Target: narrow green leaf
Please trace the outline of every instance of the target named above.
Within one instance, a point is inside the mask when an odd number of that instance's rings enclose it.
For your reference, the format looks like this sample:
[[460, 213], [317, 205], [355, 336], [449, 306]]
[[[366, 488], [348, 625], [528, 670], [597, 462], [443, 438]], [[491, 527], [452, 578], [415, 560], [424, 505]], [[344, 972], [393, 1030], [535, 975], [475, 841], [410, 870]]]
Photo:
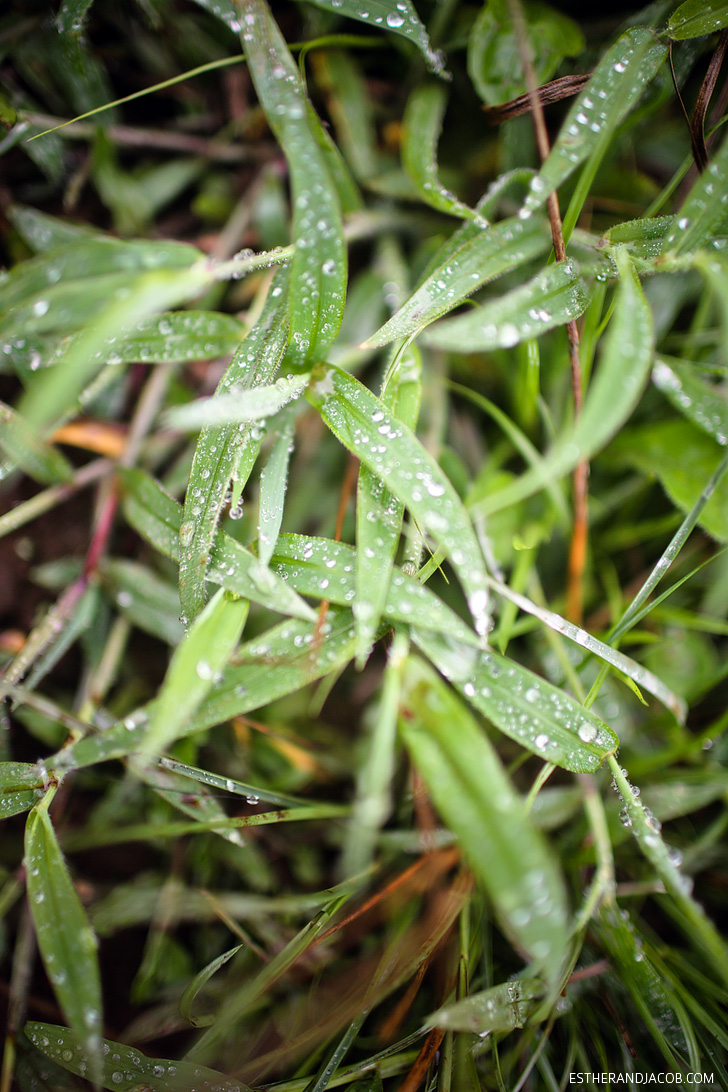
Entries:
[[201, 1026], [192, 1013], [192, 1006], [199, 992], [215, 973], [235, 956], [245, 946], [241, 944], [226, 951], [211, 961], [196, 974], [186, 987], [180, 999], [179, 1007], [181, 1016], [194, 1026]]
[[652, 365], [654, 336], [652, 315], [626, 250], [621, 247], [615, 255], [620, 277], [614, 305], [614, 313], [607, 331], [596, 376], [589, 387], [582, 412], [577, 422], [565, 432], [538, 466], [529, 470], [518, 479], [473, 506], [473, 511], [486, 514], [501, 510], [533, 494], [569, 472], [582, 461], [588, 460], [604, 447], [630, 416], [640, 399]]
[[232, 778], [220, 776], [209, 771], [194, 767], [165, 756], [157, 760], [160, 766], [164, 769], [208, 787], [244, 797], [248, 803], [268, 803], [284, 808], [314, 807], [318, 802], [303, 798], [275, 792], [264, 787], [249, 784]]
[[[238, 490], [242, 488], [255, 460], [260, 441], [253, 426], [229, 425], [203, 429], [198, 440], [185, 499], [182, 523], [193, 530], [189, 541], [180, 554], [179, 588], [183, 614], [192, 619], [205, 603], [205, 575], [208, 559], [231, 478], [236, 477]], [[216, 398], [268, 383], [278, 367], [288, 344], [288, 268], [284, 267], [276, 273], [270, 286], [261, 316], [240, 346], [217, 388]], [[241, 469], [248, 472], [241, 478]]]
[[672, 228], [664, 241], [663, 250], [665, 254], [685, 255], [695, 251], [702, 246], [713, 248], [717, 242], [714, 238], [721, 224], [725, 221], [728, 210], [728, 141], [724, 140], [717, 152], [711, 155], [707, 168], [697, 177], [674, 219]]
[[342, 443], [380, 478], [392, 493], [410, 509], [424, 531], [429, 532], [439, 544], [451, 562], [465, 590], [476, 630], [481, 636], [488, 632], [488, 598], [485, 588], [486, 573], [482, 553], [471, 522], [457, 493], [434, 459], [424, 448], [410, 429], [388, 412], [386, 405], [353, 377], [336, 368], [320, 365], [315, 368], [307, 397], [320, 412], [326, 424]]
[[[314, 618], [313, 612], [299, 596], [265, 566], [247, 549], [228, 535], [219, 534], [212, 547], [207, 579], [236, 595], [268, 607], [277, 612], [307, 619]], [[124, 501], [124, 512], [130, 524], [160, 552], [176, 561], [180, 555], [180, 543], [183, 552], [190, 548], [194, 524], [182, 523], [182, 507], [164, 492], [154, 480], [137, 470], [122, 470], [121, 475], [127, 491]]]
[[502, 1035], [524, 1026], [536, 1010], [544, 992], [543, 984], [538, 978], [519, 978], [472, 994], [433, 1013], [427, 1020], [427, 1026], [482, 1035]]
[[39, 949], [50, 981], [61, 1009], [86, 1056], [87, 1077], [99, 1084], [102, 1068], [102, 1045], [100, 1034], [102, 1023], [102, 1002], [96, 938], [72, 883], [49, 816], [46, 799], [34, 807], [27, 819], [25, 835], [25, 862], [28, 897]]
[[64, 0], [56, 18], [56, 24], [59, 31], [64, 34], [71, 33], [80, 33], [94, 0]]
[[480, 231], [477, 235], [470, 237], [435, 270], [391, 319], [365, 342], [362, 347], [380, 347], [400, 338], [410, 337], [436, 319], [450, 311], [485, 283], [537, 256], [547, 250], [551, 240], [546, 223], [540, 220], [511, 218]]
[[438, 811], [456, 835], [476, 875], [495, 906], [501, 925], [517, 947], [525, 952], [543, 974], [552, 995], [558, 986], [568, 947], [567, 900], [563, 882], [547, 844], [531, 822], [523, 800], [517, 795], [490, 742], [469, 713], [444, 682], [422, 663], [412, 659], [405, 667], [400, 731]]
[[21, 416], [4, 403], [0, 402], [0, 447], [10, 461], [36, 481], [49, 485], [61, 482], [69, 482], [73, 480], [73, 469], [64, 456], [54, 447], [43, 439], [39, 432]]
[[430, 82], [417, 85], [409, 97], [403, 118], [402, 155], [403, 166], [419, 192], [425, 203], [441, 211], [461, 218], [478, 219], [478, 214], [445, 188], [438, 178], [437, 161], [437, 146], [447, 101], [447, 88], [441, 83]]
[[542, 205], [553, 191], [602, 145], [612, 141], [619, 125], [637, 102], [647, 84], [653, 79], [667, 56], [667, 47], [647, 28], [637, 27], [629, 30], [605, 53], [584, 90], [578, 96], [568, 113], [555, 143], [537, 176], [532, 180], [521, 214], [527, 216]]
[[293, 424], [289, 423], [281, 432], [274, 444], [260, 478], [259, 523], [258, 556], [263, 565], [269, 565], [280, 531], [287, 486], [288, 466], [293, 447]]
[[99, 233], [88, 224], [75, 223], [67, 219], [49, 215], [29, 206], [15, 204], [7, 210], [8, 219], [30, 247], [37, 252], [43, 252], [59, 247], [65, 248], [78, 242], [95, 236]]
[[412, 640], [447, 679], [464, 695], [468, 702], [502, 732], [544, 760], [574, 772], [589, 773], [596, 771], [605, 759], [616, 751], [619, 741], [612, 729], [563, 691], [515, 662], [493, 651], [478, 650], [432, 632], [412, 630]]
[[292, 263], [291, 292], [291, 333], [290, 360], [297, 366], [324, 354], [335, 338], [339, 328], [345, 300], [347, 264], [340, 205], [317, 130], [321, 123], [310, 108], [298, 69], [264, 0], [242, 0], [240, 7], [243, 25], [242, 38], [250, 72], [260, 103], [288, 161], [291, 174], [293, 213], [293, 235], [297, 248]]
[[103, 587], [107, 591], [115, 606], [132, 624], [172, 646], [178, 645], [184, 635], [184, 628], [179, 618], [180, 606], [178, 590], [175, 586], [162, 579], [145, 565], [125, 559], [109, 558], [102, 561], [100, 571]]
[[308, 374], [280, 378], [273, 384], [196, 400], [185, 405], [175, 407], [167, 411], [163, 417], [169, 426], [193, 431], [205, 426], [214, 426], [262, 421], [280, 411], [288, 403], [299, 395], [308, 382]]
[[[353, 604], [357, 633], [357, 664], [361, 668], [370, 652], [387, 600], [405, 507], [366, 464], [361, 464], [359, 473], [357, 495], [356, 534], [356, 593]], [[408, 346], [398, 358], [383, 386], [382, 400], [389, 410], [410, 429], [415, 430], [421, 398], [421, 357], [416, 347]]]
[[221, 588], [195, 619], [181, 644], [177, 647], [161, 687], [144, 739], [143, 748], [146, 753], [154, 754], [164, 751], [183, 732], [187, 722], [200, 705], [237, 645], [248, 615], [249, 603], [245, 600], [235, 599]]
[[425, 27], [419, 18], [411, 0], [310, 0], [318, 7], [395, 33], [404, 37], [415, 44], [423, 54], [431, 70], [441, 74], [444, 68], [444, 59], [441, 54], [432, 49]]
[[[137, 1050], [122, 1043], [99, 1039], [102, 1052], [99, 1082], [102, 1087], [117, 1092], [139, 1092], [142, 1087], [148, 1092], [189, 1092], [193, 1088], [202, 1092], [248, 1092], [247, 1086], [206, 1067], [188, 1062], [147, 1057]], [[88, 1077], [92, 1059], [82, 1037], [66, 1028], [37, 1022], [30, 1022], [25, 1025], [25, 1033], [33, 1045], [43, 1054], [68, 1071], [82, 1077]]]
[[[354, 609], [356, 602], [356, 583], [355, 568], [360, 546], [356, 551], [349, 545], [331, 540], [298, 535], [284, 534], [278, 540], [271, 561], [271, 568], [299, 593]], [[451, 636], [467, 644], [478, 645], [478, 638], [459, 617], [424, 584], [395, 568], [385, 586], [385, 597], [382, 613], [390, 622], [414, 626]]]
[[589, 302], [589, 293], [575, 262], [568, 260], [548, 267], [527, 283], [455, 318], [439, 323], [423, 334], [425, 343], [434, 347], [462, 353], [488, 351], [498, 348], [509, 348], [524, 340], [537, 337], [548, 330], [567, 323], [582, 314]]
[[711, 385], [697, 376], [695, 367], [675, 359], [661, 357], [655, 363], [652, 374], [653, 382], [676, 408], [687, 418], [722, 445], [728, 444], [728, 398], [722, 388]]
[[668, 25], [668, 32], [670, 37], [676, 40], [683, 40], [711, 34], [728, 26], [728, 2], [724, 0], [686, 0], [671, 15]]
[[0, 767], [0, 819], [29, 810], [37, 803], [44, 790], [44, 776], [38, 766], [19, 762], [1, 762]]
[[[210, 359], [230, 354], [237, 348], [245, 333], [245, 326], [232, 316], [215, 312], [195, 311], [165, 312], [147, 317], [100, 349], [95, 357], [99, 363], [119, 364], [130, 362], [175, 362]], [[62, 342], [46, 359], [46, 364], [55, 364], [62, 356], [66, 346]]]

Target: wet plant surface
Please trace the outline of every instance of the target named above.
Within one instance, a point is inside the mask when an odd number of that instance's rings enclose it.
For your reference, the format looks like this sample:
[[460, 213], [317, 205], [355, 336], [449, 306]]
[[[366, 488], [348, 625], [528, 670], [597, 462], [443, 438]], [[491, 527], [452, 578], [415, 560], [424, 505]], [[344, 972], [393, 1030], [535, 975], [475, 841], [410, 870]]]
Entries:
[[5, 1033], [0, 1092], [105, 1088], [130, 1092], [388, 1090], [555, 1090], [611, 1072], [610, 1084], [654, 1078], [728, 1088], [726, 893], [728, 510], [728, 148], [723, 135], [728, 10], [722, 0], [587, 12], [523, 0], [281, 0], [156, 0], [132, 6], [64, 0], [60, 8], [12, 3], [0, 18], [1, 273], [0, 278], [0, 950]]

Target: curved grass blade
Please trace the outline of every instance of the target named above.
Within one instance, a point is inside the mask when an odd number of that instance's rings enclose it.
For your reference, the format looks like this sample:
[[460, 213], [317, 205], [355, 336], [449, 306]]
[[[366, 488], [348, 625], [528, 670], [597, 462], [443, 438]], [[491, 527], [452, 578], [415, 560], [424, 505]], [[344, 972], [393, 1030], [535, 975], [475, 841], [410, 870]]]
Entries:
[[293, 447], [294, 430], [292, 421], [281, 432], [274, 444], [260, 478], [259, 523], [258, 556], [261, 563], [268, 567], [279, 536], [287, 487], [288, 467]]
[[525, 284], [504, 294], [498, 298], [464, 314], [437, 324], [423, 335], [424, 342], [432, 347], [463, 353], [489, 351], [498, 348], [509, 348], [524, 340], [537, 337], [548, 330], [565, 324], [581, 315], [589, 303], [589, 293], [575, 262], [568, 260], [548, 267]]
[[[186, 543], [179, 556], [179, 589], [183, 615], [192, 620], [205, 603], [205, 571], [230, 481], [236, 475], [239, 490], [245, 485], [240, 473], [242, 460], [249, 475], [260, 444], [252, 425], [241, 430], [237, 425], [204, 428], [197, 443], [184, 504], [182, 523], [191, 533], [185, 532]], [[269, 289], [261, 316], [240, 346], [217, 388], [216, 397], [222, 397], [244, 389], [248, 390], [268, 382], [277, 370], [288, 343], [288, 291], [289, 269], [283, 268], [276, 273]]]
[[183, 992], [179, 1005], [181, 1016], [194, 1026], [204, 1026], [206, 1021], [199, 1021], [193, 1016], [192, 1009], [193, 1004], [199, 992], [215, 973], [235, 956], [245, 946], [241, 944], [226, 951], [211, 961], [195, 975]]
[[521, 214], [526, 217], [541, 206], [552, 192], [582, 163], [596, 152], [599, 147], [608, 145], [613, 139], [619, 125], [636, 103], [647, 85], [654, 77], [666, 58], [668, 48], [647, 28], [637, 27], [625, 32], [603, 57], [589, 82], [570, 108], [553, 148], [536, 177], [532, 179]]
[[[361, 669], [370, 652], [385, 607], [401, 530], [404, 506], [367, 465], [361, 464], [357, 488], [355, 584], [356, 590], [353, 605], [357, 634], [357, 666]], [[393, 414], [413, 431], [416, 426], [421, 396], [421, 358], [418, 350], [409, 345], [397, 360], [382, 389], [382, 401]]]
[[28, 897], [39, 949], [50, 981], [61, 1009], [86, 1056], [87, 1077], [95, 1084], [100, 1083], [102, 1068], [102, 1045], [100, 1034], [102, 1023], [102, 1002], [96, 938], [72, 883], [48, 813], [50, 793], [28, 815], [25, 833], [25, 862]]
[[543, 982], [538, 978], [526, 977], [503, 983], [473, 994], [433, 1013], [426, 1021], [427, 1026], [482, 1035], [502, 1035], [524, 1026], [537, 1009], [544, 992]]
[[203, 701], [237, 645], [248, 615], [249, 603], [245, 600], [237, 599], [220, 589], [195, 619], [183, 641], [176, 649], [153, 708], [153, 712], [143, 742], [143, 751], [148, 754], [155, 754], [165, 750], [183, 731], [186, 723]]
[[[102, 1050], [99, 1083], [105, 1089], [121, 1092], [138, 1092], [143, 1087], [146, 1092], [188, 1092], [193, 1088], [203, 1092], [249, 1092], [246, 1085], [205, 1067], [187, 1062], [147, 1057], [137, 1050], [125, 1044], [103, 1039], [99, 1040]], [[43, 1054], [71, 1073], [88, 1078], [91, 1062], [91, 1058], [82, 1038], [69, 1029], [39, 1022], [27, 1022], [24, 1031], [31, 1042]]]
[[73, 469], [64, 456], [52, 445], [43, 439], [38, 430], [10, 407], [0, 401], [0, 448], [9, 460], [35, 481], [48, 485], [73, 482], [74, 476]]
[[397, 339], [410, 337], [435, 320], [450, 311], [485, 283], [539, 255], [548, 249], [551, 239], [547, 224], [540, 220], [512, 218], [481, 230], [475, 237], [470, 237], [435, 270], [387, 323], [363, 343], [362, 348], [381, 347]]
[[678, 360], [663, 358], [659, 358], [655, 363], [652, 374], [653, 383], [682, 414], [723, 446], [728, 445], [728, 399], [720, 388], [712, 386], [697, 376], [694, 368]]
[[[236, 595], [268, 607], [277, 612], [307, 619], [314, 618], [314, 613], [300, 597], [256, 558], [250, 551], [229, 536], [220, 534], [212, 545], [208, 579]], [[133, 528], [163, 554], [175, 560], [180, 556], [180, 544], [184, 552], [191, 544], [191, 526], [182, 522], [182, 507], [164, 492], [156, 482], [138, 470], [125, 469], [120, 472], [127, 492], [123, 504], [125, 515]]]
[[411, 0], [310, 0], [318, 7], [395, 33], [404, 37], [415, 44], [424, 56], [430, 69], [440, 74], [444, 69], [444, 60], [442, 55], [432, 49], [425, 26], [420, 20]]
[[386, 405], [353, 377], [333, 367], [319, 364], [314, 370], [307, 397], [318, 410], [326, 424], [348, 450], [362, 461], [412, 513], [424, 531], [432, 535], [451, 562], [463, 586], [478, 635], [484, 636], [488, 631], [488, 597], [485, 590], [486, 572], [482, 553], [468, 515], [457, 493], [434, 459], [405, 425], [387, 411]]
[[606, 724], [564, 692], [515, 662], [492, 651], [478, 650], [434, 633], [412, 629], [412, 640], [446, 678], [464, 695], [468, 702], [502, 732], [544, 760], [574, 772], [589, 773], [596, 771], [605, 759], [616, 751], [620, 740]]
[[251, 75], [260, 103], [288, 161], [291, 174], [293, 210], [293, 235], [297, 248], [292, 263], [291, 294], [291, 343], [288, 354], [292, 364], [301, 366], [314, 357], [324, 355], [337, 335], [345, 301], [347, 260], [339, 201], [318, 133], [320, 122], [311, 109], [299, 73], [265, 0], [241, 0], [242, 40]]
[[161, 767], [183, 777], [188, 778], [207, 787], [221, 790], [244, 797], [248, 803], [268, 803], [284, 808], [315, 807], [320, 802], [300, 797], [274, 792], [266, 788], [245, 783], [228, 777], [224, 777], [196, 767], [191, 766], [168, 757], [162, 757], [157, 761]]
[[16, 762], [1, 762], [0, 767], [0, 819], [29, 810], [37, 803], [45, 788], [44, 775], [37, 765]]
[[444, 187], [438, 178], [437, 163], [437, 146], [447, 102], [447, 90], [442, 83], [429, 82], [421, 84], [412, 91], [408, 100], [403, 119], [402, 150], [403, 166], [426, 204], [445, 213], [467, 219], [478, 219], [478, 214]]
[[654, 337], [652, 315], [626, 250], [621, 248], [614, 253], [620, 276], [615, 300], [613, 316], [607, 331], [597, 373], [588, 390], [582, 413], [577, 423], [565, 432], [538, 466], [533, 467], [518, 479], [473, 506], [472, 511], [486, 515], [510, 506], [544, 488], [569, 472], [582, 461], [588, 460], [607, 444], [637, 406], [652, 366]]
[[500, 923], [518, 949], [525, 952], [544, 978], [551, 996], [558, 988], [569, 941], [566, 891], [561, 877], [546, 842], [532, 824], [524, 803], [514, 789], [492, 745], [463, 704], [431, 669], [419, 660], [409, 660], [404, 672], [400, 730], [414, 763], [423, 778], [437, 810], [456, 835], [476, 875], [496, 909]]
[[[355, 551], [352, 546], [331, 540], [298, 535], [283, 534], [278, 540], [271, 562], [271, 569], [286, 580], [289, 585], [302, 595], [307, 595], [342, 606], [354, 605], [356, 601], [356, 587], [355, 564], [360, 547]], [[415, 626], [450, 636], [467, 644], [478, 645], [478, 639], [458, 615], [425, 585], [398, 569], [394, 569], [386, 587], [386, 594], [382, 612], [389, 622]]]
[[728, 27], [728, 0], [686, 0], [670, 16], [667, 30], [670, 37], [675, 40], [683, 40], [711, 34], [718, 30]]
[[[663, 254], [687, 255], [703, 246], [711, 248], [715, 245], [714, 238], [728, 211], [728, 142], [724, 140], [717, 152], [711, 158], [706, 169], [698, 176], [677, 213], [663, 245]], [[708, 261], [708, 273], [711, 266]]]
[[165, 423], [172, 427], [193, 431], [205, 426], [217, 426], [262, 421], [278, 412], [293, 399], [299, 395], [308, 382], [309, 376], [305, 374], [279, 378], [274, 384], [203, 398], [168, 410], [164, 416]]

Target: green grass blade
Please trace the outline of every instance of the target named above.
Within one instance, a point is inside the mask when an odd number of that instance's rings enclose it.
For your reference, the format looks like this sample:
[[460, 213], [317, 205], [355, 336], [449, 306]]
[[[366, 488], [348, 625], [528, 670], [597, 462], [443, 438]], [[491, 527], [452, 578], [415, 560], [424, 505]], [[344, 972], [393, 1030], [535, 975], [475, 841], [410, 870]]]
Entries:
[[73, 469], [64, 456], [54, 446], [43, 439], [38, 430], [31, 425], [10, 407], [0, 401], [0, 448], [9, 460], [35, 481], [48, 485], [64, 482], [72, 482], [74, 475]]
[[709, 35], [728, 26], [728, 2], [724, 0], [686, 0], [671, 14], [668, 25], [668, 35], [675, 40], [682, 40]]
[[241, 944], [226, 951], [211, 961], [196, 974], [186, 987], [180, 999], [180, 1013], [182, 1017], [194, 1026], [204, 1026], [204, 1022], [200, 1022], [193, 1016], [192, 1007], [199, 992], [218, 970], [231, 960], [245, 945]]
[[267, 119], [287, 158], [291, 174], [293, 213], [293, 236], [297, 248], [292, 263], [291, 292], [291, 343], [288, 358], [297, 366], [324, 354], [335, 338], [341, 321], [346, 289], [347, 261], [339, 199], [316, 131], [321, 124], [310, 109], [298, 69], [264, 0], [242, 0], [241, 9], [243, 26], [242, 39], [252, 79]]
[[288, 467], [293, 448], [294, 431], [292, 422], [281, 431], [274, 444], [260, 478], [259, 524], [258, 555], [260, 562], [268, 567], [280, 533], [287, 487]]
[[[105, 1089], [121, 1092], [139, 1092], [141, 1087], [150, 1092], [188, 1092], [192, 1088], [205, 1092], [248, 1092], [247, 1086], [216, 1071], [188, 1062], [148, 1057], [126, 1044], [104, 1039], [100, 1041], [102, 1051], [99, 1084]], [[88, 1077], [91, 1059], [82, 1037], [65, 1028], [38, 1022], [28, 1022], [23, 1029], [31, 1042], [44, 1055], [68, 1071], [82, 1077]]]
[[485, 590], [486, 572], [482, 553], [468, 514], [454, 488], [434, 459], [405, 425], [387, 411], [385, 404], [354, 378], [336, 368], [319, 365], [314, 371], [307, 397], [319, 411], [328, 427], [347, 448], [364, 463], [411, 512], [424, 531], [432, 535], [451, 562], [465, 590], [477, 632], [482, 636], [488, 631], [488, 604]]
[[[308, 619], [314, 618], [313, 612], [297, 594], [268, 569], [247, 549], [229, 536], [219, 533], [212, 546], [208, 579], [236, 595], [268, 607], [281, 613]], [[123, 470], [121, 474], [126, 490], [123, 506], [126, 517], [135, 530], [163, 554], [176, 560], [180, 555], [180, 540], [183, 552], [191, 547], [191, 525], [182, 523], [182, 507], [164, 492], [154, 480], [138, 470]]]
[[699, 174], [675, 217], [672, 228], [668, 234], [663, 246], [663, 254], [686, 255], [692, 253], [702, 246], [713, 247], [713, 239], [726, 217], [726, 203], [724, 199], [728, 188], [728, 143], [724, 140], [717, 152], [713, 154], [704, 172]]
[[443, 186], [438, 177], [437, 162], [437, 146], [447, 102], [447, 88], [441, 83], [430, 82], [418, 85], [409, 96], [403, 119], [402, 152], [403, 166], [416, 187], [424, 202], [439, 211], [462, 218], [478, 220], [478, 214]]
[[380, 347], [400, 338], [408, 338], [455, 307], [485, 283], [534, 258], [548, 249], [551, 239], [546, 223], [539, 220], [511, 218], [479, 231], [477, 235], [471, 237], [433, 272], [391, 319], [365, 342], [362, 347]]
[[[207, 564], [230, 481], [236, 475], [239, 490], [246, 484], [239, 473], [243, 459], [249, 475], [260, 445], [253, 425], [241, 430], [237, 424], [203, 429], [198, 440], [185, 499], [182, 524], [192, 529], [191, 536], [180, 554], [179, 585], [183, 615], [192, 620], [205, 603], [205, 576]], [[289, 335], [288, 312], [288, 268], [278, 270], [271, 284], [261, 316], [240, 346], [217, 388], [216, 396], [221, 398], [240, 390], [247, 390], [267, 383], [275, 373], [286, 350]]]
[[[623, 425], [637, 406], [652, 366], [654, 337], [652, 315], [626, 251], [621, 248], [616, 255], [620, 278], [612, 317], [602, 351], [598, 371], [588, 390], [581, 416], [576, 424], [564, 432], [540, 465], [473, 507], [473, 511], [486, 514], [501, 510], [531, 495], [572, 470], [581, 462], [589, 459], [601, 449]], [[624, 349], [629, 344], [630, 352]]]
[[172, 646], [178, 645], [185, 633], [179, 618], [180, 606], [178, 590], [176, 586], [164, 580], [145, 565], [127, 559], [109, 558], [103, 560], [100, 569], [102, 585], [116, 608], [133, 625]]
[[714, 386], [699, 378], [694, 368], [678, 360], [659, 358], [655, 363], [652, 374], [653, 382], [678, 411], [722, 445], [728, 444], [728, 398], [723, 390], [718, 386]]
[[316, 6], [333, 12], [397, 34], [414, 43], [424, 56], [430, 68], [437, 73], [442, 72], [444, 65], [443, 57], [433, 50], [430, 44], [426, 29], [419, 17], [411, 0], [311, 0]]
[[308, 375], [296, 375], [285, 378], [281, 377], [273, 384], [201, 399], [167, 410], [164, 419], [166, 424], [172, 427], [193, 431], [205, 426], [215, 426], [263, 421], [278, 412], [301, 393], [309, 379]]
[[472, 994], [435, 1012], [427, 1018], [427, 1026], [482, 1035], [491, 1034], [506, 1034], [525, 1025], [529, 1018], [536, 1010], [544, 992], [543, 984], [538, 978], [519, 978]]
[[543, 837], [533, 827], [522, 799], [517, 795], [494, 749], [465, 707], [431, 669], [420, 662], [410, 660], [405, 668], [400, 730], [413, 761], [422, 776], [438, 811], [457, 837], [477, 877], [493, 903], [506, 934], [544, 976], [550, 993], [557, 990], [569, 942], [566, 892], [556, 864]]
[[272, 791], [266, 788], [242, 782], [236, 779], [221, 776], [199, 768], [187, 765], [172, 758], [161, 757], [158, 764], [165, 769], [206, 786], [244, 797], [249, 802], [262, 802], [284, 807], [296, 808], [303, 806], [314, 806], [317, 802]]
[[564, 692], [515, 662], [493, 651], [478, 650], [430, 632], [412, 630], [412, 639], [417, 646], [472, 705], [505, 734], [544, 760], [574, 772], [589, 773], [596, 771], [605, 759], [616, 751], [620, 741], [608, 726]]
[[36, 804], [44, 789], [44, 777], [38, 766], [19, 762], [1, 762], [0, 767], [0, 819], [29, 810]]
[[569, 111], [555, 143], [537, 176], [532, 180], [521, 214], [527, 216], [543, 205], [550, 194], [582, 163], [593, 154], [598, 147], [613, 140], [618, 126], [636, 104], [644, 89], [654, 77], [666, 58], [667, 48], [648, 28], [636, 27], [626, 32], [602, 58], [584, 90], [578, 96]]
[[[357, 490], [356, 538], [357, 545], [355, 569], [356, 594], [353, 605], [357, 634], [357, 665], [361, 668], [369, 654], [385, 607], [401, 531], [404, 506], [366, 465], [361, 464]], [[398, 359], [383, 387], [382, 400], [389, 410], [410, 429], [416, 428], [421, 396], [421, 360], [419, 351], [409, 346]]]
[[436, 348], [462, 353], [489, 351], [499, 348], [509, 348], [524, 340], [534, 338], [551, 329], [565, 324], [581, 315], [589, 304], [589, 292], [575, 262], [569, 260], [548, 267], [527, 283], [506, 293], [498, 298], [455, 318], [442, 321], [424, 333], [423, 339], [426, 344]]
[[39, 949], [50, 981], [61, 1009], [87, 1056], [87, 1076], [95, 1084], [100, 1082], [102, 1067], [102, 1045], [100, 1035], [102, 1024], [102, 1002], [96, 938], [71, 880], [48, 813], [48, 795], [45, 800], [35, 806], [27, 818], [25, 836], [25, 860], [27, 892]]
[[248, 615], [249, 603], [245, 600], [236, 599], [220, 589], [193, 622], [187, 634], [175, 652], [154, 705], [154, 710], [145, 735], [142, 748], [146, 754], [156, 754], [163, 751], [183, 733], [188, 720], [196, 711], [213, 685], [216, 677], [223, 669], [237, 645]]

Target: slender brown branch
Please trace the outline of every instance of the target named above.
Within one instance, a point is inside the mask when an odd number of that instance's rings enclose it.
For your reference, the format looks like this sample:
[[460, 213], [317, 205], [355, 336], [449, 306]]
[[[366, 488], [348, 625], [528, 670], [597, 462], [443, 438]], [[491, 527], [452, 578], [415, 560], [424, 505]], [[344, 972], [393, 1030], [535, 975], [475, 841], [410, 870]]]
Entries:
[[[541, 106], [547, 106], [579, 93], [588, 82], [591, 77], [591, 72], [560, 77], [538, 87], [536, 91]], [[505, 103], [493, 106], [484, 105], [482, 108], [489, 123], [495, 125], [533, 111], [532, 97], [527, 93], [512, 99]]]
[[713, 53], [696, 101], [690, 125], [691, 146], [696, 164], [700, 171], [706, 170], [708, 163], [708, 153], [705, 137], [705, 123], [708, 107], [722, 67], [724, 62], [728, 45], [728, 31], [724, 30], [720, 35], [717, 46]]
[[[583, 586], [588, 538], [588, 465], [585, 461], [577, 467], [573, 476], [574, 502], [574, 525], [569, 555], [566, 615], [570, 620], [580, 623], [583, 613]], [[550, 150], [548, 134], [520, 0], [508, 0], [528, 93], [538, 150], [542, 162], [548, 157]], [[571, 320], [567, 325], [575, 417], [579, 417], [582, 405], [582, 381], [579, 348], [580, 340], [576, 320]], [[556, 260], [561, 263], [566, 257], [558, 198], [555, 192], [550, 195], [547, 205]]]

